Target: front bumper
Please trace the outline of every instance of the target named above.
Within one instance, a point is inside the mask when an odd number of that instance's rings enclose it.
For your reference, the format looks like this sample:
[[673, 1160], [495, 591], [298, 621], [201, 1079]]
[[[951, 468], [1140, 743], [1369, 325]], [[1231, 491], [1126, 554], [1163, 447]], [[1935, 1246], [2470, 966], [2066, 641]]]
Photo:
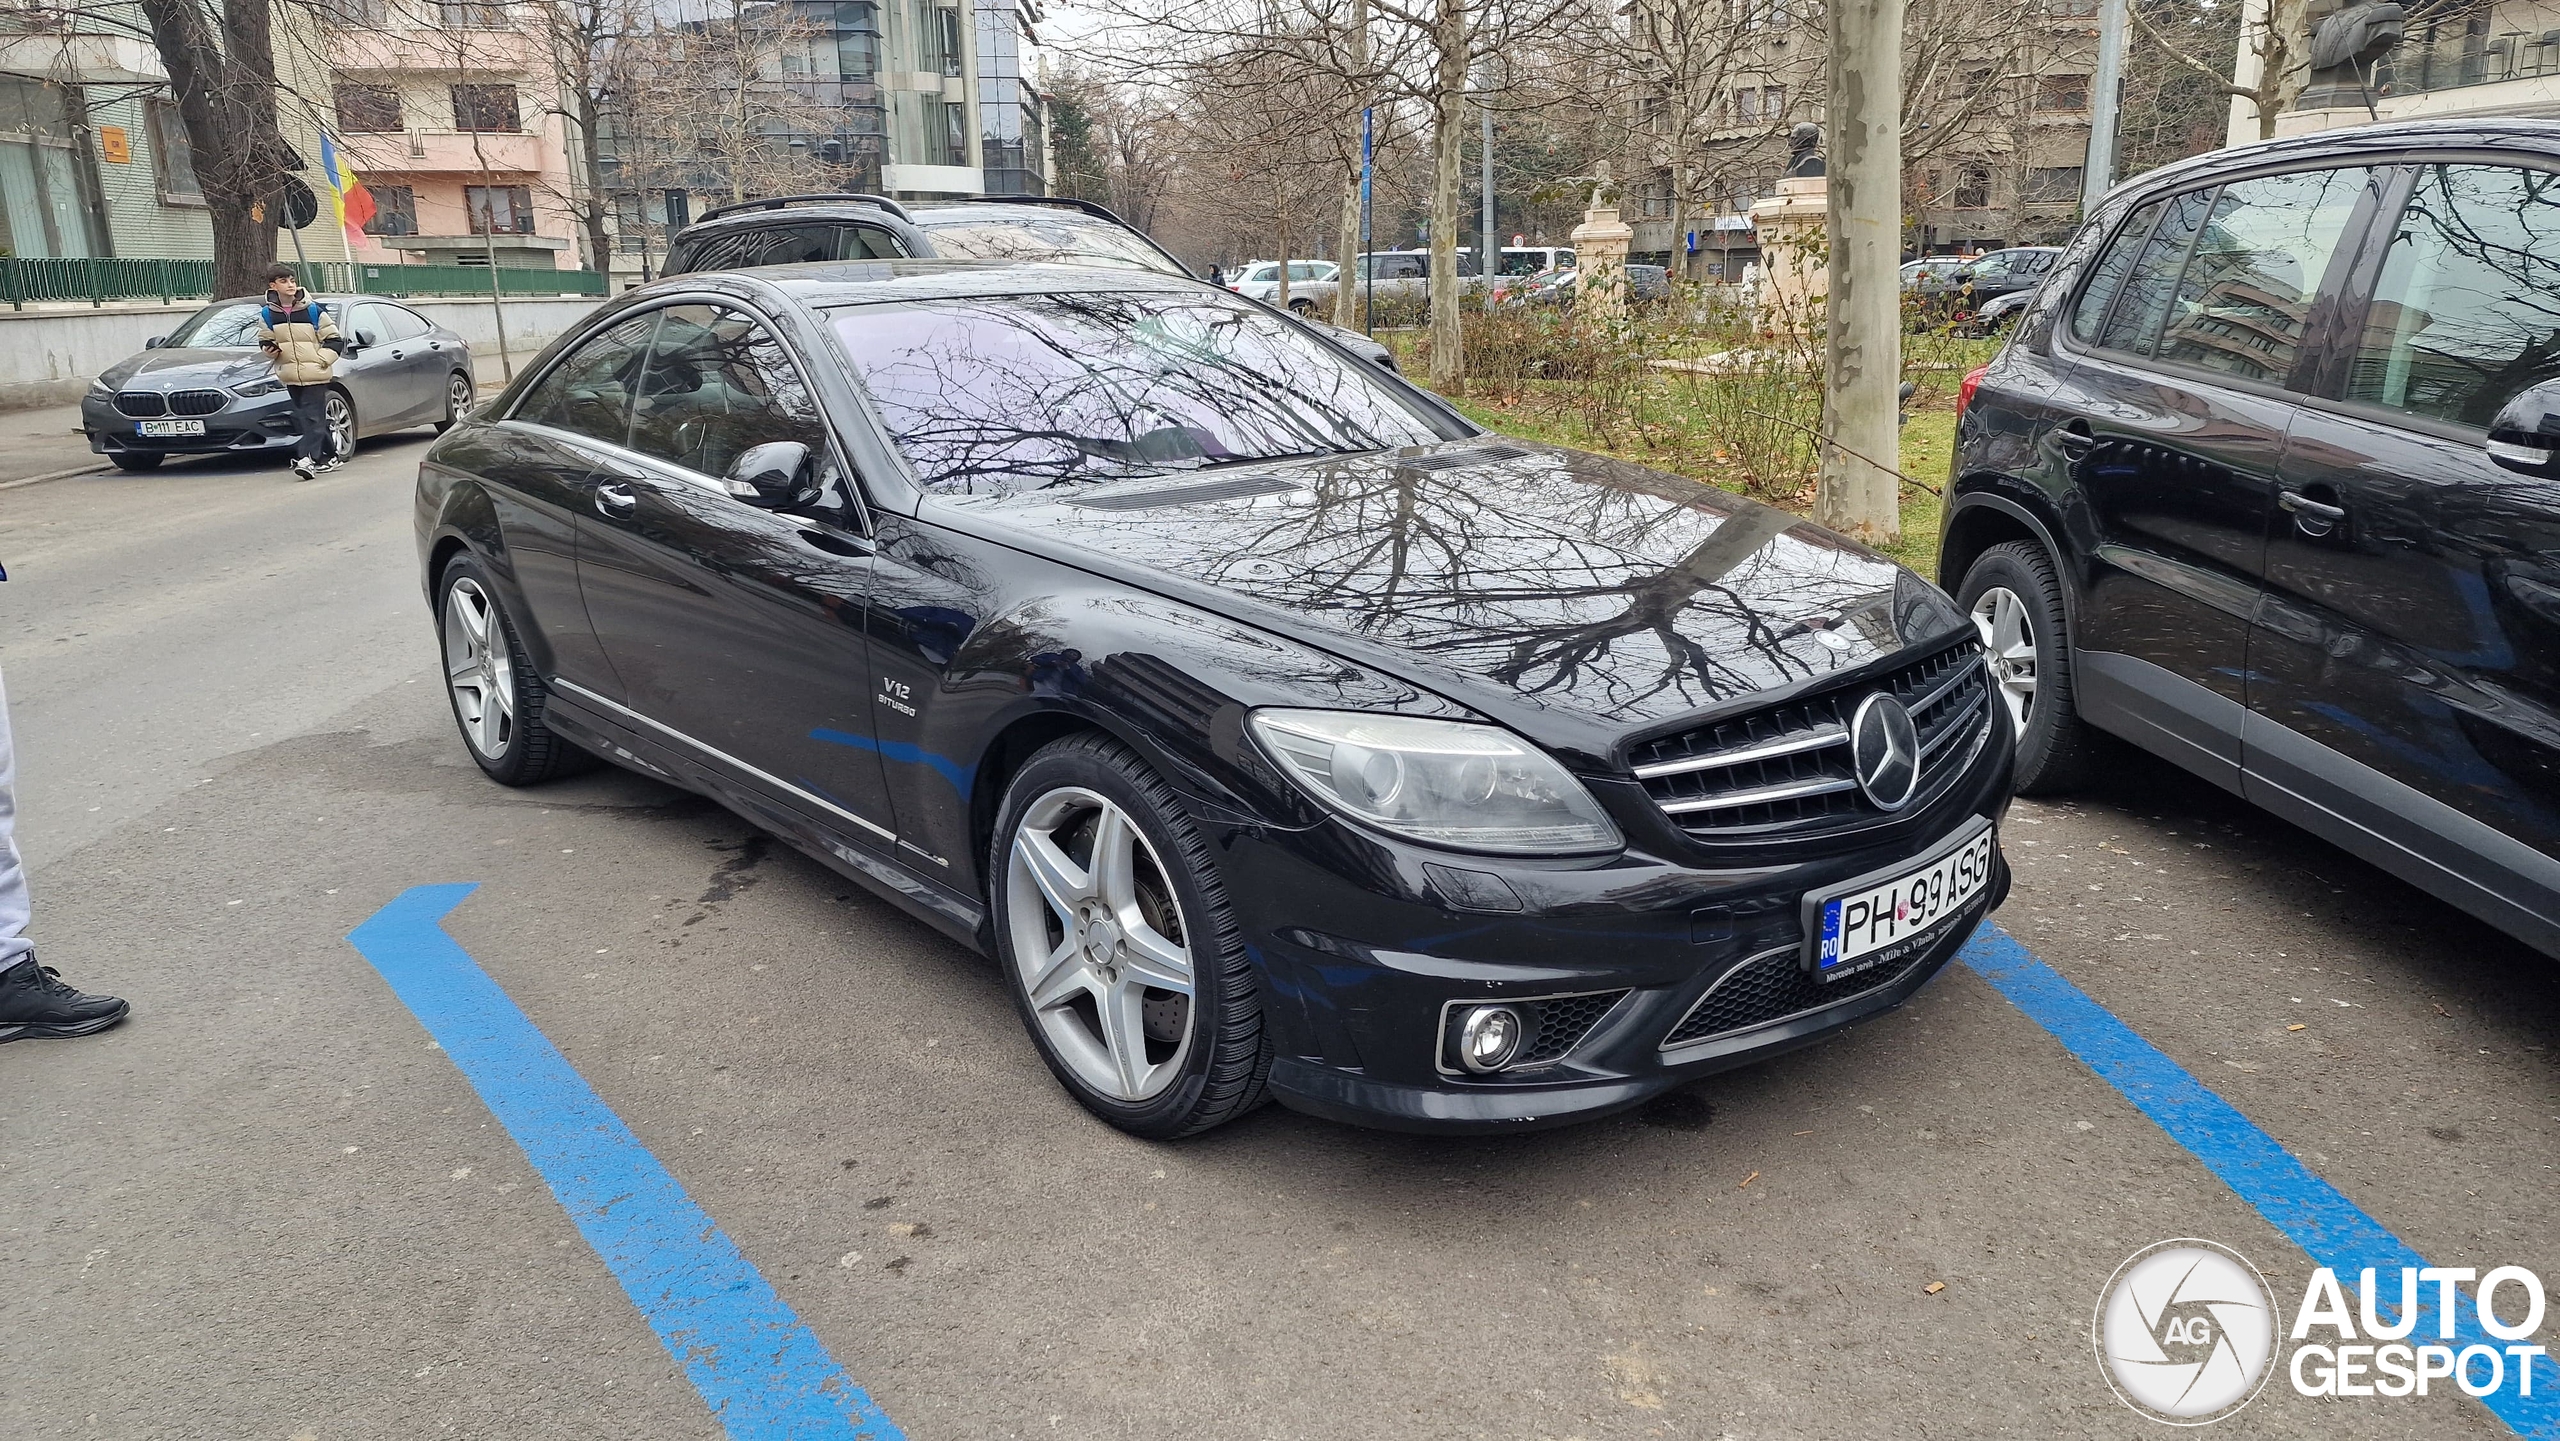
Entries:
[[290, 396], [281, 390], [266, 396], [229, 398], [223, 409], [209, 415], [190, 417], [151, 417], [155, 419], [201, 419], [207, 432], [201, 436], [155, 437], [141, 435], [141, 419], [125, 416], [114, 407], [111, 397], [91, 390], [81, 401], [81, 421], [93, 453], [213, 454], [292, 450], [299, 434], [290, 409]]
[[[1451, 1133], [1528, 1129], [1605, 1116], [1713, 1073], [1792, 1050], [1899, 1005], [1927, 984], [2009, 891], [2012, 873], [1997, 853], [1986, 889], [1910, 954], [1861, 974], [1821, 983], [1802, 971], [1803, 898], [1926, 854], [1979, 817], [2001, 820], [2009, 797], [2011, 746], [2000, 733], [1945, 795], [1877, 841], [1801, 857], [1784, 848], [1707, 867], [1629, 826], [1630, 849], [1587, 861], [1524, 861], [1458, 855], [1410, 846], [1332, 821], [1301, 832], [1239, 827], [1219, 837], [1225, 883], [1266, 987], [1263, 1013], [1277, 1051], [1268, 1083], [1283, 1105], [1338, 1121], [1394, 1130]], [[1485, 1077], [1464, 1073], [1444, 1046], [1452, 1005], [1508, 1000], [1560, 1018], [1571, 1043], [1540, 1063]]]

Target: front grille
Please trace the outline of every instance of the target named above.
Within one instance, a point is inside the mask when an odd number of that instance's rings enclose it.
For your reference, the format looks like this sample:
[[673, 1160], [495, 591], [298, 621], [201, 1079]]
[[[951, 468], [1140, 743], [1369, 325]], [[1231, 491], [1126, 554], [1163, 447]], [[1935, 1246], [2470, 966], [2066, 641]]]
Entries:
[[1791, 946], [1754, 959], [1728, 973], [1700, 999], [1662, 1041], [1662, 1048], [1667, 1049], [1755, 1027], [1854, 998], [1904, 978], [1926, 957], [1920, 953], [1901, 963], [1889, 963], [1828, 983], [1818, 981], [1803, 969], [1800, 946]]
[[114, 404], [119, 413], [131, 418], [155, 418], [167, 414], [167, 397], [161, 393], [145, 391], [121, 391], [114, 396]]
[[227, 401], [223, 392], [211, 389], [189, 389], [171, 393], [168, 402], [171, 413], [180, 416], [205, 416], [221, 411]]
[[1595, 1025], [1629, 993], [1625, 989], [1529, 1003], [1523, 1007], [1531, 1019], [1532, 1035], [1513, 1069], [1537, 1066], [1560, 1060], [1582, 1042]]
[[1910, 711], [1920, 743], [1921, 774], [1910, 804], [1921, 804], [1945, 787], [1972, 753], [1990, 718], [1989, 693], [1979, 640], [1969, 632], [1924, 657], [1869, 683], [1828, 692], [1641, 744], [1630, 757], [1635, 774], [1656, 804], [1689, 834], [1712, 839], [1814, 835], [1855, 829], [1884, 815], [1858, 787], [1851, 759], [1848, 722], [1869, 693], [1888, 691]]

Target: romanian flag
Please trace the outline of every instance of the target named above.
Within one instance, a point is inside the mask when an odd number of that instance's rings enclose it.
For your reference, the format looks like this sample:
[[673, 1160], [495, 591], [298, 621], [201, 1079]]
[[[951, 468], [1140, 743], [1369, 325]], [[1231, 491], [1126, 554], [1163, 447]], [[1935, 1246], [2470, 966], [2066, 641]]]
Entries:
[[321, 134], [321, 166], [324, 182], [328, 188], [340, 226], [349, 232], [351, 242], [356, 241], [365, 225], [376, 215], [374, 201], [329, 133], [323, 130]]

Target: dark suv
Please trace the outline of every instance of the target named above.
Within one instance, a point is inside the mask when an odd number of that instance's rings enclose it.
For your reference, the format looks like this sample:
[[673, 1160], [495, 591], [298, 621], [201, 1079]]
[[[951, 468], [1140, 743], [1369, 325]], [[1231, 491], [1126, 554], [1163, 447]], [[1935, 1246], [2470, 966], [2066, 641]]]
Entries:
[[2109, 734], [2169, 758], [2552, 953], [2560, 948], [2560, 410], [2560, 123], [2480, 121], [2363, 127], [2224, 151], [2154, 172], [2115, 191], [2073, 240], [1995, 362], [1966, 378], [1940, 566], [1987, 639], [2000, 689], [2018, 729], [2021, 789], [2056, 792], [2088, 777]]
[[[1031, 261], [1127, 267], [1194, 279], [1187, 267], [1140, 230], [1097, 203], [1060, 197], [981, 197], [910, 203], [870, 195], [818, 194], [753, 200], [713, 210], [674, 237], [663, 273], [668, 275], [834, 260], [914, 258]], [[1390, 350], [1371, 337], [1299, 314], [1293, 317], [1359, 357], [1390, 371], [1397, 370]]]

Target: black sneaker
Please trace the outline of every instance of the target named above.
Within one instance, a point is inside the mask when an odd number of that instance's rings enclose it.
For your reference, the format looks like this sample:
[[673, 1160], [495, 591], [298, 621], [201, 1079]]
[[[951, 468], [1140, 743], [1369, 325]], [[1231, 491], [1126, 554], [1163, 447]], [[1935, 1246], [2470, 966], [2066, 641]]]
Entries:
[[93, 1034], [114, 1026], [128, 1015], [128, 1002], [118, 998], [85, 994], [60, 980], [57, 971], [28, 959], [0, 973], [0, 1044], [24, 1038], [68, 1038]]

